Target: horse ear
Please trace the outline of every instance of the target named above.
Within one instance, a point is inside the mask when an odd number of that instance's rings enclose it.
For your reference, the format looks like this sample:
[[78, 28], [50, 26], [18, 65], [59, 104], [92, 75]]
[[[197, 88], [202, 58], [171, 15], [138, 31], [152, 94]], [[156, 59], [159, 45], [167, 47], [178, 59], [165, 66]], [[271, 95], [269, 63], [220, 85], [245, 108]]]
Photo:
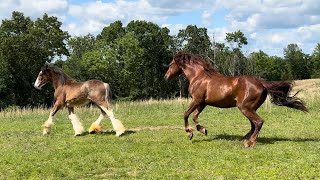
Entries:
[[48, 69], [49, 65], [47, 62], [43, 65], [45, 66], [42, 66], [41, 71], [44, 71]]

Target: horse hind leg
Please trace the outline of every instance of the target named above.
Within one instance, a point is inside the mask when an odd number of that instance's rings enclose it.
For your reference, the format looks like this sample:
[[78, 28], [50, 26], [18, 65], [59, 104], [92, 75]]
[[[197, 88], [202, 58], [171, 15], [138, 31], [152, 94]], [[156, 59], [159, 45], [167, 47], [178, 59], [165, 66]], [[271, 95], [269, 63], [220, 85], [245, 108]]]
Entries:
[[103, 103], [99, 105], [99, 106], [110, 119], [114, 130], [115, 130], [116, 134], [116, 136], [120, 136], [121, 135], [125, 132], [125, 128], [121, 121], [115, 118], [113, 111], [110, 107], [109, 109], [107, 103]]
[[92, 134], [98, 133], [102, 131], [101, 121], [102, 121], [106, 114], [101, 108], [101, 113], [96, 121], [92, 123], [89, 129], [89, 133]]
[[244, 137], [243, 143], [246, 148], [253, 147], [254, 147], [257, 141], [257, 138], [260, 131], [263, 125], [264, 121], [257, 115], [255, 111], [251, 111], [246, 109], [241, 109], [241, 111], [249, 120], [251, 124], [251, 129], [248, 134]]
[[198, 117], [199, 115], [205, 107], [207, 105], [203, 104], [200, 104], [196, 109], [194, 112], [193, 116], [193, 120], [196, 126], [197, 130], [198, 131], [205, 135], [207, 135], [207, 131], [205, 127], [201, 126], [198, 121]]

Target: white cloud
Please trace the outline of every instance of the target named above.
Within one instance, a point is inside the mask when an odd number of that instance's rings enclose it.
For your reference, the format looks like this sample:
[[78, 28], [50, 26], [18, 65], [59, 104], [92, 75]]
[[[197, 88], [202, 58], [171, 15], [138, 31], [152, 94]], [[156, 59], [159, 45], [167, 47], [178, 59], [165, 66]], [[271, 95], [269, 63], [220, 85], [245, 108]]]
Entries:
[[36, 0], [38, 1], [30, 0], [20, 0], [15, 10], [17, 10], [25, 13], [25, 14], [34, 18], [41, 16], [45, 13], [50, 14], [54, 13], [57, 14], [63, 13], [63, 12], [67, 10], [68, 6], [68, 4], [67, 0], [54, 0], [56, 1], [48, 0]]
[[210, 18], [211, 20], [212, 12], [205, 10], [202, 14], [202, 22], [205, 26], [209, 26], [211, 23]]
[[271, 37], [271, 42], [274, 43], [281, 43], [284, 39], [284, 37], [282, 35], [276, 34]]
[[185, 29], [187, 26], [188, 25], [180, 24], [164, 24], [160, 27], [168, 27], [166, 28], [170, 29], [170, 35], [177, 35], [179, 32], [179, 30]]
[[[168, 27], [172, 35], [178, 33], [180, 29], [184, 29], [188, 24], [184, 24], [177, 22], [168, 21], [170, 18], [191, 12], [201, 13], [198, 18], [200, 20], [199, 24], [208, 29], [208, 34], [211, 38], [213, 33], [216, 41], [223, 43], [227, 32], [233, 32], [239, 30], [245, 34], [249, 42], [248, 47], [253, 50], [260, 49], [268, 53], [276, 53], [276, 55], [281, 55], [284, 47], [291, 43], [296, 43], [300, 45], [303, 50], [309, 52], [316, 43], [319, 43], [320, 35], [320, 6], [318, 0], [292, 0], [288, 1], [268, 0], [259, 1], [255, 0], [191, 0], [187, 1], [183, 0], [126, 0], [104, 1], [86, 1], [73, 4], [67, 0], [40, 0], [36, 1], [32, 0], [4, 0], [0, 2], [0, 19], [11, 18], [11, 12], [15, 10], [22, 11], [25, 15], [33, 18], [40, 17], [45, 13], [56, 16], [63, 22], [63, 29], [68, 31], [72, 35], [84, 35], [89, 33], [96, 34], [101, 32], [103, 27], [117, 20], [121, 20], [125, 25], [132, 20], [144, 20], [153, 22], [163, 27]], [[225, 22], [223, 26], [215, 27], [218, 23], [212, 21], [221, 8], [226, 12], [221, 18]]]

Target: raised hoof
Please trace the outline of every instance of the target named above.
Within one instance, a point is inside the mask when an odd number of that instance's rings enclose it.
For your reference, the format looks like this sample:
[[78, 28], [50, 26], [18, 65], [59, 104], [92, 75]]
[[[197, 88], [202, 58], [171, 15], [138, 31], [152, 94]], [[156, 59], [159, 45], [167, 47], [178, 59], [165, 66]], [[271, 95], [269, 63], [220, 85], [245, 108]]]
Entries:
[[205, 129], [206, 128], [200, 125], [197, 125], [196, 127], [198, 131], [207, 136], [207, 130]]
[[189, 133], [188, 137], [190, 141], [191, 139], [192, 141], [193, 135], [193, 133]]

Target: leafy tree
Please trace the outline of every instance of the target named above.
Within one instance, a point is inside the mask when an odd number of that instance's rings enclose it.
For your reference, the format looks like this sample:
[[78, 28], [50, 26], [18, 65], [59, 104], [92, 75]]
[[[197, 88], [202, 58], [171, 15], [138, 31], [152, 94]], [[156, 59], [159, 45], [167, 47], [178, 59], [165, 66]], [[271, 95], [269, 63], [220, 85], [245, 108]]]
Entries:
[[254, 75], [266, 80], [273, 81], [284, 80], [288, 78], [289, 71], [285, 61], [282, 58], [274, 56], [270, 57], [264, 52], [260, 50], [259, 52], [254, 52], [249, 55], [248, 59], [251, 63], [253, 65], [252, 67], [253, 75]]
[[89, 34], [88, 35], [76, 37], [71, 38], [68, 42], [68, 44], [70, 55], [68, 59], [64, 64], [63, 62], [63, 68], [67, 74], [74, 78], [78, 80], [86, 80], [90, 77], [89, 76], [86, 69], [80, 63], [85, 53], [94, 49], [96, 45], [96, 39], [93, 35]]
[[98, 41], [99, 40], [103, 39], [103, 41], [107, 43], [111, 43], [115, 41], [117, 39], [123, 37], [125, 33], [125, 29], [121, 21], [115, 21], [108, 26], [103, 28], [102, 32], [97, 36]]
[[[248, 44], [247, 39], [241, 31], [240, 30], [238, 31], [226, 34], [226, 41], [230, 44], [231, 48], [231, 50], [224, 45], [222, 49], [218, 47], [218, 55], [220, 55], [220, 63], [223, 62], [223, 71], [225, 75], [229, 75], [234, 76], [241, 75], [250, 74], [247, 69], [248, 65], [248, 62], [246, 58], [241, 51], [241, 47], [244, 45]], [[217, 48], [216, 44], [214, 48]]]
[[230, 33], [226, 33], [226, 41], [231, 44], [231, 48], [234, 49], [241, 49], [243, 45], [247, 45], [247, 39], [243, 33], [239, 30], [238, 31]]
[[163, 78], [166, 71], [165, 65], [169, 62], [172, 54], [169, 50], [171, 39], [169, 35], [169, 30], [166, 28], [161, 28], [157, 25], [153, 23], [144, 21], [131, 21], [126, 28], [126, 33], [132, 33], [137, 39], [139, 41], [140, 47], [144, 49], [143, 58], [135, 60], [143, 65], [142, 69], [144, 69], [139, 73], [142, 75], [142, 79], [140, 79], [140, 83], [139, 88], [141, 89], [139, 97], [135, 98], [148, 98], [157, 96], [158, 97], [163, 97], [167, 96], [167, 90], [172, 87], [164, 86], [168, 83]]
[[311, 77], [314, 78], [320, 78], [320, 43], [318, 43], [315, 48], [311, 56], [311, 68], [312, 66]]
[[1, 97], [7, 100], [6, 105], [14, 104], [19, 106], [34, 105], [45, 102], [50, 103], [49, 97], [46, 90], [39, 93], [33, 87], [33, 83], [38, 74], [40, 68], [46, 61], [50, 62], [56, 57], [62, 55], [68, 55], [65, 43], [69, 36], [67, 32], [63, 32], [60, 28], [61, 24], [56, 17], [50, 17], [45, 13], [42, 18], [38, 18], [36, 21], [32, 21], [29, 17], [25, 17], [21, 12], [12, 12], [12, 18], [3, 20], [0, 29], [0, 37], [1, 65], [3, 69], [6, 69], [5, 76], [0, 79], [4, 82], [6, 91], [0, 93], [3, 97]]
[[210, 52], [209, 56], [211, 60], [214, 65], [219, 71], [221, 73], [225, 75], [230, 75], [229, 68], [229, 59], [232, 59], [233, 54], [231, 50], [223, 43], [219, 43], [216, 42], [212, 43], [212, 49]]
[[208, 35], [207, 34], [207, 29], [205, 28], [198, 28], [197, 26], [193, 25], [189, 25], [184, 29], [180, 30], [176, 38], [179, 45], [179, 49], [182, 50], [192, 53], [200, 55], [204, 57], [207, 57], [210, 49], [211, 43]]
[[299, 48], [297, 44], [289, 44], [284, 50], [284, 55], [285, 59], [288, 63], [292, 74], [293, 79], [305, 79], [310, 78], [309, 59], [309, 57], [303, 53], [301, 49]]

